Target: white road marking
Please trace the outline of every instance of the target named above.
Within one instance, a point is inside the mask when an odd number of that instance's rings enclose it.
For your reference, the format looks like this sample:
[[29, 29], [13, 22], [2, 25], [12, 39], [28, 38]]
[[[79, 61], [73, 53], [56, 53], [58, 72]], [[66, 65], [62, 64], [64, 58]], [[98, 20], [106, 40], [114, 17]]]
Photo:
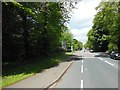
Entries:
[[[107, 61], [105, 61], [106, 63], [113, 66], [114, 64], [111, 63]], [[97, 58], [103, 61], [103, 59], [99, 57]]]
[[97, 58], [95, 57], [84, 57], [84, 56], [81, 58]]
[[83, 73], [83, 64], [81, 67], [81, 73]]
[[102, 58], [98, 57], [98, 59], [103, 60]]
[[81, 88], [83, 88], [83, 80], [81, 80]]
[[83, 64], [83, 59], [82, 62]]
[[113, 66], [113, 64], [107, 61], [104, 61], [107, 63]]

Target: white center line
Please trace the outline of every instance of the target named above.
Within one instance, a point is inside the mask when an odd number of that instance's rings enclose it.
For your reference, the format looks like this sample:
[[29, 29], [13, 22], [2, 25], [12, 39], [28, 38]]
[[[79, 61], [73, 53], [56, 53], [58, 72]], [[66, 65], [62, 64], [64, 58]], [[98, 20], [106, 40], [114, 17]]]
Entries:
[[81, 88], [83, 88], [83, 80], [81, 80]]
[[81, 67], [81, 73], [83, 73], [83, 64]]
[[82, 62], [83, 64], [83, 59]]

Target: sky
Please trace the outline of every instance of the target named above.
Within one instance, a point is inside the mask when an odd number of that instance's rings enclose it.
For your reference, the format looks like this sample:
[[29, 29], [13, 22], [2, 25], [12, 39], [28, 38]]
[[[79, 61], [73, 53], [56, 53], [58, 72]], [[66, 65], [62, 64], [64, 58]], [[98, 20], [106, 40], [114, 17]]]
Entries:
[[73, 35], [73, 37], [79, 41], [81, 41], [84, 45], [87, 41], [87, 35], [88, 31], [92, 28], [93, 23], [92, 23], [94, 18], [97, 13], [97, 10], [96, 12], [95, 7], [97, 7], [101, 1], [102, 0], [83, 0], [79, 2], [76, 6], [77, 9], [74, 9], [72, 15], [71, 19], [68, 25], [68, 26], [70, 30]]

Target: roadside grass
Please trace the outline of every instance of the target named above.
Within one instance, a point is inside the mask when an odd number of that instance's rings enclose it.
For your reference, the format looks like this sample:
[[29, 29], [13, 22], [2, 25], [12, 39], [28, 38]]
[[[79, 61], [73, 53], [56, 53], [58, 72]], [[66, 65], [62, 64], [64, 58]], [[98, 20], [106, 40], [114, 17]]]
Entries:
[[64, 54], [69, 55], [71, 55], [69, 56], [73, 55], [73, 52], [67, 52]]
[[8, 70], [4, 71], [2, 78], [2, 82], [0, 82], [0, 86], [1, 85], [0, 87], [6, 87], [7, 86], [15, 83], [19, 81], [29, 77], [36, 74], [41, 72], [45, 69], [47, 69], [51, 67], [57, 66], [60, 62], [63, 62], [67, 60], [65, 59], [68, 59], [72, 54], [73, 53], [68, 53], [68, 52], [64, 54], [62, 53], [63, 54], [58, 53], [60, 54], [55, 54], [54, 56], [47, 58], [49, 57], [43, 58], [39, 58], [33, 59], [31, 63], [29, 61], [28, 64], [24, 65], [18, 66], [15, 68], [9, 68]]

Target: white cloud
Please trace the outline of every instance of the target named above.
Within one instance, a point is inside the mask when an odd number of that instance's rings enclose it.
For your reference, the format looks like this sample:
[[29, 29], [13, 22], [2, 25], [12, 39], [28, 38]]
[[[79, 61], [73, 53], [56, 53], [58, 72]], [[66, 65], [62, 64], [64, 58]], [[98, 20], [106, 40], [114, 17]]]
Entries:
[[71, 29], [71, 31], [73, 34], [75, 39], [79, 40], [80, 41], [81, 41], [84, 45], [87, 39], [87, 33], [91, 28], [92, 27], [88, 27], [86, 28], [82, 28], [81, 30], [77, 29]]
[[[87, 20], [92, 20], [94, 16], [96, 13], [95, 8], [98, 4], [98, 2], [99, 0], [94, 1], [96, 0], [92, 0], [94, 2], [91, 2], [91, 0], [88, 1], [89, 0], [85, 0], [81, 1], [79, 4], [78, 3], [76, 7], [78, 8], [73, 10], [74, 13], [71, 19], [71, 21], [73, 21], [77, 23], [79, 22], [83, 22]], [[97, 4], [97, 5], [96, 6], [96, 4]]]
[[92, 27], [93, 23], [92, 25], [93, 18], [94, 20], [94, 15], [97, 13], [95, 9], [95, 7], [97, 7], [101, 0], [83, 0], [81, 1], [76, 5], [77, 9], [74, 9], [73, 12], [74, 13], [71, 18], [69, 26], [72, 33], [73, 33], [74, 37], [75, 38], [83, 42], [84, 44], [87, 40], [87, 36], [86, 36], [88, 32]]

